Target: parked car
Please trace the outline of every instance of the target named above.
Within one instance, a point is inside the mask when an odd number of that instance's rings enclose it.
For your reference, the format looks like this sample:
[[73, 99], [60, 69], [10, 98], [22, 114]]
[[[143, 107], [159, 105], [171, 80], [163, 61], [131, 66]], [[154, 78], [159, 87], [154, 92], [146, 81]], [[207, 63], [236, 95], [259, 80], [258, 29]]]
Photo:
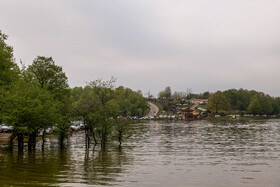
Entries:
[[1, 128], [1, 132], [9, 132], [7, 133], [12, 132], [13, 128], [12, 126], [3, 125]]
[[76, 131], [80, 130], [80, 125], [78, 124], [74, 124], [70, 126], [70, 128], [72, 131]]
[[86, 126], [82, 123], [79, 124], [80, 128], [80, 129], [84, 129], [85, 127]]

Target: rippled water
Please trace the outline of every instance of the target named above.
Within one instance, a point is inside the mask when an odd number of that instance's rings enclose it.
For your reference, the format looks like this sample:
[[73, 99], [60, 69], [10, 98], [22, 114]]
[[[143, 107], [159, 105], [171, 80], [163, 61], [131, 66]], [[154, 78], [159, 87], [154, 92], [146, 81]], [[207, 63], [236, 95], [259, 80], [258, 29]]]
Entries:
[[46, 150], [33, 153], [24, 152], [24, 153], [0, 151], [0, 186], [91, 186], [95, 185], [129, 186], [206, 186], [280, 186], [280, 120], [266, 120], [243, 124], [237, 123], [213, 124], [206, 121], [180, 122], [151, 121], [146, 123], [134, 124], [130, 136], [121, 148], [112, 142], [105, 150], [93, 146], [87, 151], [84, 146], [84, 136], [82, 132], [72, 135], [69, 139], [67, 148], [61, 152], [57, 147], [55, 140], [49, 140]]

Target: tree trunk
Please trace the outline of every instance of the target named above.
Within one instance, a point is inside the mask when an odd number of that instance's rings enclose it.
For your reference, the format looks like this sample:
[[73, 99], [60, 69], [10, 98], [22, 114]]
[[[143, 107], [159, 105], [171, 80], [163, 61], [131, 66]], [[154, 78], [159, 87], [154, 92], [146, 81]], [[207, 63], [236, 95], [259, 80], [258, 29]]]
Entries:
[[24, 148], [23, 135], [22, 134], [18, 134], [18, 151], [21, 151], [22, 152]]
[[42, 151], [44, 149], [45, 141], [45, 135], [46, 131], [44, 129], [42, 136]]
[[99, 132], [98, 130], [98, 134], [100, 141], [102, 147], [103, 143], [104, 145], [102, 135], [100, 130]]
[[12, 134], [9, 139], [8, 143], [8, 147], [11, 151], [13, 147], [13, 141], [16, 136], [16, 134], [12, 133]]
[[36, 146], [36, 132], [29, 135], [28, 147], [28, 151], [35, 150]]
[[90, 144], [89, 130], [89, 129], [87, 126], [85, 129], [85, 143], [87, 150], [89, 148]]
[[118, 135], [119, 145], [123, 144], [122, 143], [122, 131], [119, 131], [119, 137]]
[[94, 141], [95, 145], [97, 145], [97, 141], [95, 135], [93, 127], [91, 127], [91, 131]]

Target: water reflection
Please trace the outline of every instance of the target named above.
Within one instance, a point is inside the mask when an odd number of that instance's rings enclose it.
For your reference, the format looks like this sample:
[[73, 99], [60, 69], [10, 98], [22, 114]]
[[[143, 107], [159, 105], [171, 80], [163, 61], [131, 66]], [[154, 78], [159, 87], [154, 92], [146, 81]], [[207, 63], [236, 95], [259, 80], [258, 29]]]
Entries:
[[256, 121], [249, 123], [210, 123], [206, 121], [181, 122], [153, 121], [145, 123], [133, 124], [129, 137], [122, 147], [112, 143], [104, 149], [92, 145], [88, 150], [84, 145], [84, 133], [78, 133], [70, 137], [66, 149], [58, 150], [56, 140], [48, 140], [45, 151], [30, 152], [7, 152], [0, 149], [0, 186], [103, 186], [113, 186], [117, 185], [124, 186], [242, 186], [246, 185], [253, 186], [279, 186], [280, 180], [278, 174], [280, 170], [280, 146], [278, 142], [280, 137], [280, 120], [269, 120], [265, 121]]

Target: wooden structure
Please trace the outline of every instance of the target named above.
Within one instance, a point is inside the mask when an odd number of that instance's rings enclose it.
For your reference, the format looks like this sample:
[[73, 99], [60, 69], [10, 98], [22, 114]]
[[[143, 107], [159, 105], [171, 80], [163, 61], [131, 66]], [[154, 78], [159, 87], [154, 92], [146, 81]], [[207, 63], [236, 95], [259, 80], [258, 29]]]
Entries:
[[181, 119], [184, 120], [193, 120], [197, 119], [197, 116], [193, 114], [193, 110], [189, 108], [185, 108], [181, 109]]

